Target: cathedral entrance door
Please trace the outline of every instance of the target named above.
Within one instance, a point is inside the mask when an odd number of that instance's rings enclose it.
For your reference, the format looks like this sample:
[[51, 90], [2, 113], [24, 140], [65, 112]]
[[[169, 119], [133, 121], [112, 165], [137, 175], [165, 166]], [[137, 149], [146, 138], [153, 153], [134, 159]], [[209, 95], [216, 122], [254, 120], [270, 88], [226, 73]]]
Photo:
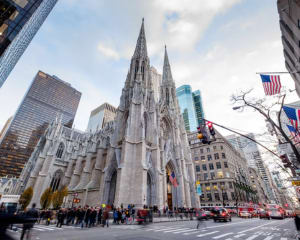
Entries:
[[109, 188], [108, 204], [109, 205], [111, 206], [114, 202], [115, 198], [116, 187], [117, 177], [117, 171], [114, 171], [114, 173], [112, 175]]
[[170, 176], [172, 172], [170, 166], [167, 165], [166, 170], [166, 174], [167, 172], [166, 176], [167, 180], [166, 178], [167, 186], [167, 204], [169, 209], [173, 209], [173, 199], [172, 188], [172, 184], [170, 180], [170, 179], [169, 175]]

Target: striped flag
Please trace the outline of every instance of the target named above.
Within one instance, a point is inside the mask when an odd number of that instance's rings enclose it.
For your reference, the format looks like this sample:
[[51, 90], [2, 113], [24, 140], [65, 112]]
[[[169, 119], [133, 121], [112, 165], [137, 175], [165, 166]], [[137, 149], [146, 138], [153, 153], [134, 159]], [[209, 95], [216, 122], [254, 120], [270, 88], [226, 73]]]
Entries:
[[283, 106], [283, 109], [285, 113], [289, 119], [291, 124], [295, 129], [297, 132], [300, 126], [300, 109], [292, 108], [294, 107]]
[[290, 132], [292, 137], [294, 138], [292, 140], [296, 143], [300, 143], [300, 136], [298, 131], [295, 131], [297, 130], [293, 127], [294, 126], [286, 125]]
[[176, 177], [174, 172], [172, 172], [170, 176], [169, 177], [169, 178], [171, 182], [174, 187], [178, 187], [178, 185]]
[[268, 96], [274, 95], [280, 93], [281, 89], [281, 87], [280, 76], [266, 75], [260, 75], [261, 77], [264, 89], [265, 95], [270, 95]]

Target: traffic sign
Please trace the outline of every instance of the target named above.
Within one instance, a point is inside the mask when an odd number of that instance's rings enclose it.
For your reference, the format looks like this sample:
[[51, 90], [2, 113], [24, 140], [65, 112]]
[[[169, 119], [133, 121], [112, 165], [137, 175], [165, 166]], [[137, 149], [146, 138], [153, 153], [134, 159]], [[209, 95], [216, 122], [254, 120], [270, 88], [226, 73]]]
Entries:
[[295, 186], [300, 186], [300, 180], [292, 180], [292, 185]]

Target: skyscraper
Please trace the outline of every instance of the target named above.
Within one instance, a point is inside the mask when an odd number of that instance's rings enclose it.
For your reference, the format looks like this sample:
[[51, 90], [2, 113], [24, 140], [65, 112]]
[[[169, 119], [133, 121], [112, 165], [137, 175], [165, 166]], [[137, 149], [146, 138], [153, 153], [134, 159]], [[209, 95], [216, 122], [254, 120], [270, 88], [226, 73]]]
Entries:
[[201, 90], [197, 90], [193, 92], [192, 93], [192, 89], [190, 85], [182, 85], [176, 89], [176, 93], [182, 114], [184, 119], [185, 125], [186, 130], [191, 132], [196, 130], [198, 126], [204, 124], [204, 112], [202, 103], [202, 99], [200, 91]]
[[117, 109], [113, 106], [107, 103], [104, 103], [95, 109], [91, 112], [88, 124], [87, 131], [91, 131], [94, 132], [103, 128], [104, 124], [108, 122], [113, 121], [116, 115]]
[[18, 176], [21, 172], [24, 165], [27, 161], [40, 138], [44, 133], [49, 124], [59, 116], [62, 118], [62, 123], [68, 127], [72, 127], [74, 119], [81, 96], [81, 93], [74, 89], [70, 84], [65, 82], [54, 76], [51, 76], [40, 71], [35, 77], [29, 89], [19, 107], [0, 142], [0, 176]]
[[1, 87], [16, 64], [41, 26], [57, 2], [59, 0], [1, 0], [0, 3], [0, 87]]
[[203, 119], [205, 118], [205, 116], [203, 107], [201, 94], [200, 90], [197, 90], [192, 93], [195, 107], [196, 115], [198, 126], [203, 125], [205, 123]]

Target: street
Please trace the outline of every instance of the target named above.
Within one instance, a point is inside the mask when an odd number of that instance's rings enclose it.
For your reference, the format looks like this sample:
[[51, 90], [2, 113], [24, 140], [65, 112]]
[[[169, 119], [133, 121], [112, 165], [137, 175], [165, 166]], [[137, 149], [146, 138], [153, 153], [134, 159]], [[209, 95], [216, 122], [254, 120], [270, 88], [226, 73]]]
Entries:
[[[246, 219], [234, 218], [233, 217], [232, 222], [214, 222], [211, 220], [202, 222], [198, 230], [196, 229], [197, 221], [187, 221], [165, 222], [150, 224], [145, 226], [135, 225], [112, 225], [108, 228], [97, 227], [80, 229], [80, 227], [68, 226], [64, 226], [61, 228], [56, 228], [55, 225], [48, 226], [36, 224], [32, 232], [32, 240], [41, 239], [46, 240], [50, 239], [65, 240], [98, 239], [109, 240], [113, 239], [120, 240], [140, 240], [163, 239], [170, 239], [174, 240], [178, 239], [193, 239], [197, 238], [215, 240], [236, 240], [240, 239], [247, 240], [284, 240], [295, 239], [296, 233], [293, 219], [276, 220]], [[21, 227], [16, 231], [10, 230], [9, 234], [16, 239], [20, 239]]]

